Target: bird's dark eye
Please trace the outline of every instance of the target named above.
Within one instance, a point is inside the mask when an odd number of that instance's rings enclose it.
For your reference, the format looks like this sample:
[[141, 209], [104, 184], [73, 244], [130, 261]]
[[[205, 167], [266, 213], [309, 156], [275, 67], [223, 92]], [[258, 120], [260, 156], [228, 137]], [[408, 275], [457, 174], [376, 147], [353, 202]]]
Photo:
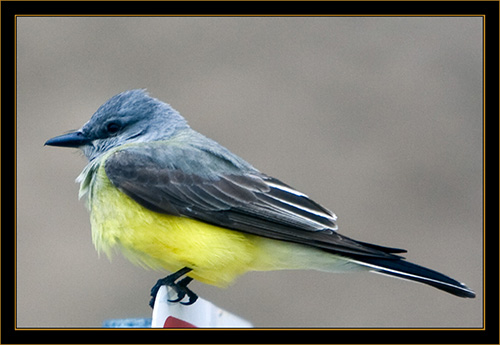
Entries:
[[109, 134], [113, 134], [118, 132], [121, 128], [121, 125], [119, 123], [113, 122], [111, 122], [106, 125], [106, 129]]

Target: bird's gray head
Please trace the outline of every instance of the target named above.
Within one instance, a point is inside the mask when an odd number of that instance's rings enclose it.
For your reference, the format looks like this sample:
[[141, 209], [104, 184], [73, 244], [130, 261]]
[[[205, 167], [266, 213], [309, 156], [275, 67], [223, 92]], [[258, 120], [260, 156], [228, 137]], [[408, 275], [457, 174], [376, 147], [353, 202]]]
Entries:
[[77, 131], [53, 138], [47, 141], [45, 145], [72, 147], [80, 147], [88, 159], [92, 160], [112, 148], [128, 143], [161, 140], [169, 138], [178, 130], [189, 128], [184, 118], [175, 110], [167, 104], [149, 96], [144, 90], [129, 90], [114, 96], [101, 106], [97, 110], [86, 124]]

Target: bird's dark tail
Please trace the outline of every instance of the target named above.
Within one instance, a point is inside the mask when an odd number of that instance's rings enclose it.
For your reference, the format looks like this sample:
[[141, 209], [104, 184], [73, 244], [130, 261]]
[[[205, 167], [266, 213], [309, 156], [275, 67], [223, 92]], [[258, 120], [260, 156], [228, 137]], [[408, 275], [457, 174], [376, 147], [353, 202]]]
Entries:
[[447, 292], [460, 297], [473, 298], [475, 297], [475, 293], [465, 285], [445, 275], [433, 270], [408, 262], [401, 258], [387, 259], [384, 258], [361, 257], [357, 258], [352, 258], [359, 264], [371, 268], [372, 272], [426, 284]]

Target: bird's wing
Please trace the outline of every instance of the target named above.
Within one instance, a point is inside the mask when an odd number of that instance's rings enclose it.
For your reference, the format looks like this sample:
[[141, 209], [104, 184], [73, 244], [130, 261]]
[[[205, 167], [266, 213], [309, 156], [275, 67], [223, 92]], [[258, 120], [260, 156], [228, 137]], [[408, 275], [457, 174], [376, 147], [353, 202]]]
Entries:
[[270, 238], [309, 245], [339, 254], [397, 258], [392, 253], [401, 253], [405, 250], [378, 246], [355, 241], [337, 233], [336, 217], [332, 212], [321, 206], [302, 193], [276, 179], [261, 173], [248, 165], [241, 166], [238, 162], [230, 157], [186, 144], [182, 145], [156, 142], [131, 146], [118, 150], [110, 155], [105, 162], [105, 171], [109, 179], [117, 188], [143, 206], [155, 212], [188, 217], [225, 228]]

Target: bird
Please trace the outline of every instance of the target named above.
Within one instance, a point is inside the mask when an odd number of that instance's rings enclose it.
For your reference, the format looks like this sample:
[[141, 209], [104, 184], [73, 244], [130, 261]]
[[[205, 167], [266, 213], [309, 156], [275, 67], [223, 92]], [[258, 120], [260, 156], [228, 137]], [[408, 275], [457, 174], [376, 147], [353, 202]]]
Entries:
[[90, 212], [92, 239], [97, 251], [111, 257], [117, 250], [133, 263], [148, 269], [174, 272], [158, 280], [151, 290], [150, 306], [154, 307], [155, 296], [161, 286], [170, 286], [177, 295], [171, 301], [189, 305], [195, 303], [198, 297], [187, 285], [194, 279], [218, 287], [227, 287], [241, 275], [250, 271], [270, 271], [288, 269], [310, 269], [334, 273], [351, 271], [372, 272], [425, 284], [462, 298], [474, 298], [476, 293], [464, 284], [441, 273], [407, 261], [401, 254], [407, 250], [358, 241], [339, 233], [335, 214], [303, 193], [278, 179], [262, 172], [226, 148], [191, 128], [183, 116], [168, 104], [150, 96], [146, 89], [134, 89], [117, 94], [104, 103], [80, 129], [49, 139], [45, 145], [80, 149], [89, 161], [75, 182], [80, 183], [79, 198], [86, 196], [86, 204]]

